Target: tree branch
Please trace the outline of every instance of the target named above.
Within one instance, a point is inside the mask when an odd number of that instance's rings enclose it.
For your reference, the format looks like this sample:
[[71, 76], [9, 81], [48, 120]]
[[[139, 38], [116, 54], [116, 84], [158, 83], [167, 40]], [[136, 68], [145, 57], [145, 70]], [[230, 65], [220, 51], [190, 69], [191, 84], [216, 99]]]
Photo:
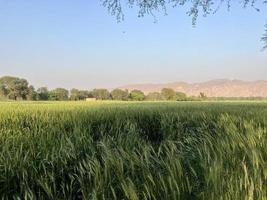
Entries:
[[[146, 15], [150, 15], [155, 16], [153, 12], [158, 12], [162, 11], [167, 14], [167, 6], [177, 7], [180, 6], [188, 5], [189, 9], [187, 13], [192, 19], [192, 24], [195, 25], [198, 17], [200, 13], [204, 16], [211, 14], [216, 13], [219, 8], [225, 3], [230, 11], [231, 4], [234, 0], [100, 0], [103, 6], [107, 8], [110, 14], [115, 16], [119, 22], [124, 19], [123, 6], [127, 6], [131, 8], [136, 7], [138, 10], [138, 17], [142, 17]], [[267, 0], [240, 0], [239, 2], [244, 9], [248, 6], [255, 8], [256, 12], [260, 10], [254, 6], [256, 2], [260, 2], [267, 5]], [[265, 33], [261, 39], [264, 43], [264, 49], [267, 49], [267, 23], [266, 25], [266, 29]]]
[[262, 38], [262, 40], [264, 43], [263, 49], [265, 49], [263, 50], [267, 49], [267, 21], [265, 26], [266, 28], [265, 33]]
[[[206, 16], [215, 12], [220, 8], [222, 4], [226, 4], [229, 10], [233, 0], [100, 0], [103, 6], [107, 8], [110, 13], [115, 16], [119, 21], [124, 19], [123, 9], [124, 5], [132, 8], [135, 7], [138, 9], [138, 16], [140, 17], [153, 14], [156, 11], [162, 11], [166, 12], [168, 6], [175, 7], [187, 5], [190, 7], [187, 13], [191, 17], [194, 24], [200, 12], [205, 16]], [[240, 0], [239, 2], [243, 8], [250, 6], [254, 8], [258, 11], [260, 10], [254, 6], [256, 2], [261, 2], [266, 5], [267, 0]]]

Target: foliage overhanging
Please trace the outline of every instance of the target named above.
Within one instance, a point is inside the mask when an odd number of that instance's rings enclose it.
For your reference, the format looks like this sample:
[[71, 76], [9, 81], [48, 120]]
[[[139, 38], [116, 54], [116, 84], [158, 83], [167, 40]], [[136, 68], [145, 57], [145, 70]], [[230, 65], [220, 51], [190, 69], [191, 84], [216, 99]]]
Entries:
[[[118, 21], [124, 20], [124, 16], [123, 7], [128, 6], [131, 8], [136, 7], [138, 10], [138, 17], [142, 17], [146, 15], [154, 15], [155, 12], [162, 11], [167, 14], [167, 6], [175, 7], [188, 5], [189, 9], [187, 13], [192, 18], [192, 22], [194, 26], [200, 13], [204, 16], [215, 13], [223, 4], [227, 4], [229, 10], [231, 6], [232, 0], [100, 0], [104, 7], [106, 7], [111, 15], [114, 15]], [[241, 6], [245, 8], [249, 6], [253, 7], [257, 11], [261, 11], [254, 5], [257, 3], [267, 4], [267, 0], [242, 0], [238, 2]], [[264, 48], [267, 48], [267, 29], [264, 35], [261, 40], [265, 43]]]

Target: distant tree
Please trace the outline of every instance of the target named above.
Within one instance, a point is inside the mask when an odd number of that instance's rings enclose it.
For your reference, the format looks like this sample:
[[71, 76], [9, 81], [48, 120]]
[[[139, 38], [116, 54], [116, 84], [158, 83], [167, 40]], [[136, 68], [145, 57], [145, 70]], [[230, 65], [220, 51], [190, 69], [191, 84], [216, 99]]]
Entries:
[[153, 101], [158, 101], [163, 100], [161, 93], [157, 92], [152, 92], [147, 95], [146, 96], [146, 100]]
[[76, 101], [80, 100], [79, 91], [78, 89], [73, 89], [75, 88], [71, 89], [70, 94], [70, 100], [75, 101]]
[[27, 100], [33, 101], [37, 100], [37, 93], [32, 85], [30, 87], [29, 85], [28, 92], [27, 97], [26, 95]]
[[3, 97], [5, 98], [7, 95], [7, 91], [4, 85], [2, 84], [0, 84], [0, 97], [4, 98]]
[[89, 92], [85, 90], [72, 89], [71, 91], [70, 100], [76, 101], [81, 100], [83, 100], [87, 98], [88, 96], [89, 98]]
[[161, 90], [161, 94], [164, 100], [176, 100], [176, 93], [173, 89], [169, 88], [164, 88]]
[[187, 97], [185, 93], [180, 92], [176, 92], [176, 100], [179, 101], [183, 101], [187, 100]]
[[141, 101], [145, 100], [145, 95], [142, 91], [138, 90], [135, 90], [131, 91], [129, 96], [130, 100], [137, 101]]
[[79, 92], [79, 96], [80, 100], [84, 100], [89, 97], [92, 97], [92, 95], [90, 95], [90, 92], [86, 90], [80, 90]]
[[111, 92], [111, 96], [113, 100], [120, 100], [124, 101], [128, 100], [129, 95], [128, 90], [115, 89]]
[[206, 100], [207, 98], [207, 96], [202, 92], [200, 92], [199, 97], [201, 100]]
[[18, 78], [16, 77], [5, 76], [5, 77], [0, 78], [0, 84], [3, 91], [5, 91], [6, 95], [9, 99], [16, 100], [25, 100], [28, 92], [28, 84], [27, 80]]
[[47, 88], [48, 87], [42, 87], [38, 89], [37, 90], [37, 100], [41, 101], [45, 101], [48, 100], [49, 96], [49, 92]]
[[94, 98], [93, 93], [93, 91], [88, 91], [88, 98]]
[[57, 88], [49, 92], [49, 100], [54, 101], [64, 101], [68, 100], [68, 90], [67, 90], [63, 88]]
[[93, 97], [99, 100], [106, 100], [110, 99], [110, 94], [108, 90], [106, 89], [94, 89], [92, 92]]

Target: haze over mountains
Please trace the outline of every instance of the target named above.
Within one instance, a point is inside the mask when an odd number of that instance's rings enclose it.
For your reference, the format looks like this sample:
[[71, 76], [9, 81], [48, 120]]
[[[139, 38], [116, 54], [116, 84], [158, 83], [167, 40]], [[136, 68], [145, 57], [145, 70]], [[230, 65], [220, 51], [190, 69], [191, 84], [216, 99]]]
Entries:
[[142, 90], [146, 94], [150, 92], [159, 92], [163, 88], [171, 88], [177, 91], [186, 93], [189, 96], [198, 96], [200, 92], [204, 92], [206, 96], [211, 97], [267, 97], [267, 81], [259, 80], [261, 81], [248, 81], [236, 80], [220, 79], [216, 79], [218, 80], [213, 80], [205, 82], [197, 83], [192, 83], [180, 82], [161, 84], [139, 84], [127, 85], [119, 88], [131, 90], [135, 89]]

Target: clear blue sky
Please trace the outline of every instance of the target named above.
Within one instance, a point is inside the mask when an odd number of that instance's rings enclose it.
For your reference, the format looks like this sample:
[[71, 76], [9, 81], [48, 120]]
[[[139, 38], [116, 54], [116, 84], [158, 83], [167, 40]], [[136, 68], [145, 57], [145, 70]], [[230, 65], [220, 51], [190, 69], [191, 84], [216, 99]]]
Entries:
[[184, 8], [168, 9], [168, 16], [157, 15], [158, 22], [154, 24], [154, 18], [150, 16], [138, 18], [135, 10], [125, 10], [125, 20], [118, 24], [114, 17], [110, 16], [105, 8], [101, 6], [99, 0], [47, 0], [43, 1], [29, 0], [0, 0], [0, 76], [9, 75], [24, 77], [37, 87], [42, 86], [47, 86], [51, 88], [62, 86], [68, 88], [76, 87], [83, 88], [105, 87], [110, 88], [132, 83], [160, 83], [181, 81], [196, 82], [220, 78], [251, 80], [266, 80], [267, 74], [267, 51], [261, 52], [262, 45], [260, 38], [264, 32], [264, 25], [267, 19], [267, 6], [258, 5], [262, 12], [257, 12], [252, 8], [243, 9], [239, 6], [234, 5], [229, 13], [225, 7], [213, 15], [205, 18], [199, 17], [196, 28], [192, 27], [191, 18], [187, 16]]

